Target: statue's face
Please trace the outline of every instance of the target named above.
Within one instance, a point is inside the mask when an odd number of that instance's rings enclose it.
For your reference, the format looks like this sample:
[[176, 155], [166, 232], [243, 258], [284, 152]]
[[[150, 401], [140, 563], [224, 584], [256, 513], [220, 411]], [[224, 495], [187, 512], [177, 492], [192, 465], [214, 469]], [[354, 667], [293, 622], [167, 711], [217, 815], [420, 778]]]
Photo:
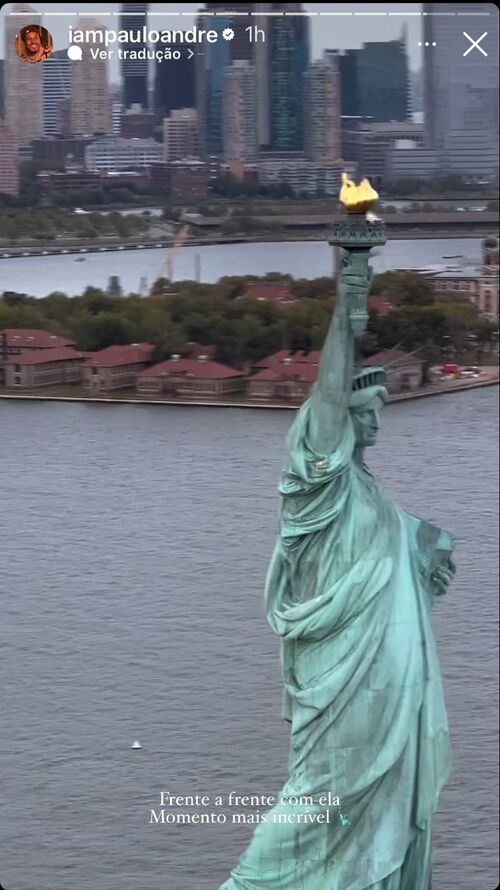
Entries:
[[355, 409], [351, 409], [351, 413], [353, 420], [356, 438], [356, 444], [360, 447], [367, 447], [375, 445], [380, 424], [380, 402], [376, 404], [372, 402], [362, 407]]

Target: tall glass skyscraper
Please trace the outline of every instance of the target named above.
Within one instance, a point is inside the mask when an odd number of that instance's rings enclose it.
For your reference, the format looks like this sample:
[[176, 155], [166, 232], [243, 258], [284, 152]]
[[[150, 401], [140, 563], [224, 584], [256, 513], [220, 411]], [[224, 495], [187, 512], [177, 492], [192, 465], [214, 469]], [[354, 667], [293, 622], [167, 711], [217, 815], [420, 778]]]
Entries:
[[[206, 10], [212, 12], [217, 19], [221, 16], [225, 19], [229, 19], [229, 26], [234, 31], [234, 36], [230, 43], [230, 62], [244, 60], [252, 62], [253, 58], [255, 45], [249, 38], [246, 28], [253, 23], [253, 19], [249, 17], [251, 12], [255, 10], [255, 4], [238, 3], [205, 3]], [[233, 11], [237, 11], [240, 15], [229, 15]], [[241, 15], [245, 13], [248, 15]]]
[[195, 57], [190, 58], [186, 46], [181, 47], [177, 44], [162, 44], [162, 48], [166, 49], [177, 50], [181, 49], [181, 59], [153, 61], [154, 83], [154, 111], [157, 119], [162, 120], [170, 115], [172, 111], [185, 108], [195, 108], [196, 104], [195, 74], [196, 72]]
[[[310, 50], [309, 29], [309, 19], [305, 16], [276, 16], [268, 19], [268, 48], [270, 139], [270, 149], [277, 151], [301, 151], [304, 146], [303, 107], [304, 85], [304, 77], [309, 61]], [[270, 4], [273, 11], [301, 12], [301, 3]]]
[[341, 81], [341, 106], [343, 115], [371, 117], [374, 122], [401, 122], [410, 118], [411, 95], [408, 64], [404, 36], [400, 40], [366, 43], [361, 48], [349, 50], [337, 54]]
[[219, 35], [216, 43], [207, 43], [202, 54], [197, 55], [196, 84], [196, 103], [200, 133], [200, 144], [202, 153], [206, 156], [222, 156], [224, 151], [223, 108], [223, 95], [224, 71], [231, 63], [231, 42], [222, 39], [222, 33], [226, 28], [230, 28], [232, 24], [230, 16], [205, 16], [201, 15], [197, 21], [198, 26], [207, 30], [215, 30]]
[[[148, 60], [123, 58], [121, 62], [121, 69], [123, 84], [123, 105], [125, 110], [136, 104], [140, 104], [145, 111], [148, 106]], [[126, 30], [134, 33], [134, 36], [142, 35], [142, 29], [147, 23], [147, 17], [148, 3], [125, 3], [121, 5], [120, 24], [120, 30]], [[141, 39], [127, 43], [120, 43], [120, 49], [138, 51], [146, 48], [146, 44]]]
[[67, 105], [69, 110], [69, 99], [71, 91], [71, 62], [65, 50], [54, 51], [43, 65], [42, 71], [43, 77], [43, 101], [44, 135], [53, 136], [63, 133], [66, 128], [65, 113]]
[[[224, 149], [223, 92], [224, 70], [233, 63], [243, 61], [254, 64], [256, 44], [251, 41], [245, 29], [255, 21], [248, 15], [255, 10], [255, 4], [235, 3], [225, 3], [206, 3], [206, 11], [212, 15], [200, 15], [197, 21], [198, 27], [218, 31], [219, 37], [216, 43], [204, 45], [204, 55], [197, 56], [196, 77], [196, 103], [200, 132], [201, 150], [206, 155], [222, 156]], [[234, 33], [233, 40], [225, 41], [220, 35], [229, 27]], [[237, 11], [240, 15], [231, 14]]]

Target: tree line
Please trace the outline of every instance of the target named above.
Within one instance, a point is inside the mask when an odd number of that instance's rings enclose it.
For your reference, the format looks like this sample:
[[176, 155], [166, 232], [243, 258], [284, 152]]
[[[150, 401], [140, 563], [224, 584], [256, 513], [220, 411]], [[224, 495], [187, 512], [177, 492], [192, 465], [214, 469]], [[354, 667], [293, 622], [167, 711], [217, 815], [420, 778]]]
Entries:
[[[329, 276], [310, 280], [272, 273], [260, 278], [253, 276], [225, 276], [213, 285], [184, 280], [173, 284], [158, 278], [146, 298], [134, 293], [118, 297], [90, 285], [79, 297], [55, 291], [40, 300], [21, 293], [5, 292], [0, 299], [0, 328], [26, 328], [45, 329], [75, 341], [78, 349], [93, 351], [112, 345], [146, 341], [155, 345], [154, 359], [160, 361], [175, 353], [187, 354], [190, 343], [215, 346], [217, 360], [234, 367], [245, 369], [258, 360], [283, 348], [308, 351], [322, 348], [334, 306], [335, 282]], [[380, 350], [397, 348], [410, 352], [417, 349], [425, 362], [431, 364], [473, 354], [468, 360], [480, 361], [485, 352], [493, 348], [497, 338], [496, 326], [481, 317], [473, 304], [464, 299], [435, 296], [428, 282], [415, 273], [388, 272], [373, 278], [372, 293], [383, 294], [394, 308], [387, 316], [371, 311], [367, 331], [361, 345], [366, 357]], [[297, 303], [286, 306], [245, 298], [246, 288], [253, 283], [286, 283]]]
[[107, 235], [114, 235], [125, 237], [145, 232], [149, 229], [151, 222], [147, 217], [135, 214], [123, 215], [118, 212], [76, 214], [57, 208], [44, 208], [27, 210], [0, 210], [0, 238], [10, 242], [23, 238], [28, 238], [46, 241], [53, 240], [58, 236], [69, 236], [90, 239]]

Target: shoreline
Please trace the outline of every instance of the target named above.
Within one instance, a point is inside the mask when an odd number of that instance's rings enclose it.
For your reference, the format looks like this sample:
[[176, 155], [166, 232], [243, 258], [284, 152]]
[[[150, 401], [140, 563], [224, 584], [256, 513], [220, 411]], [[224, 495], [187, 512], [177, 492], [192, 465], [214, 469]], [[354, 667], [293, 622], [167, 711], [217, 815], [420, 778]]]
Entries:
[[[47, 256], [74, 256], [83, 258], [88, 254], [111, 253], [140, 250], [166, 250], [175, 247], [175, 237], [108, 244], [100, 242], [86, 245], [81, 243], [63, 245], [56, 247], [52, 244], [44, 243], [34, 246], [0, 245], [0, 260], [13, 259], [23, 259]], [[191, 247], [204, 247], [252, 243], [262, 243], [325, 242], [329, 241], [330, 232], [326, 230], [319, 232], [304, 232], [290, 233], [270, 232], [260, 235], [216, 235], [188, 239], [176, 249], [180, 250]], [[403, 229], [386, 227], [387, 240], [433, 240], [437, 238], [446, 240], [479, 239], [491, 234], [490, 230], [479, 228], [465, 233], [454, 228], [440, 232], [423, 227], [419, 229]]]
[[[301, 404], [293, 404], [266, 402], [241, 402], [208, 400], [204, 401], [185, 399], [170, 400], [135, 398], [130, 398], [71, 396], [52, 395], [32, 393], [27, 394], [15, 393], [0, 393], [0, 399], [11, 400], [93, 403], [100, 404], [181, 407], [217, 407], [247, 409], [282, 410], [297, 410]], [[388, 404], [396, 403], [466, 391], [500, 384], [500, 377], [485, 380], [446, 386], [438, 386], [407, 393], [398, 393], [389, 396]]]

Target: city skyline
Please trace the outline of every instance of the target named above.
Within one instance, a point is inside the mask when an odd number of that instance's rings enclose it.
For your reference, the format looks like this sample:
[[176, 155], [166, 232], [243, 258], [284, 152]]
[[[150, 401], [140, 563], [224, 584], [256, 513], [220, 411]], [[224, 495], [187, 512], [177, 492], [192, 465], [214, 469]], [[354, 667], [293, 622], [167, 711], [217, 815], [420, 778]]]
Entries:
[[[73, 23], [75, 44], [81, 59], [69, 61], [64, 49], [57, 49], [41, 68], [20, 63], [13, 39], [27, 21], [50, 23], [29, 4], [16, 4], [6, 20], [6, 58], [0, 66], [5, 102], [3, 153], [12, 195], [24, 189], [29, 162], [62, 166], [49, 182], [36, 172], [39, 188], [89, 187], [100, 174], [130, 175], [130, 185], [153, 186], [179, 195], [181, 191], [206, 195], [214, 182], [224, 191], [264, 189], [303, 195], [336, 193], [342, 169], [353, 177], [360, 170], [378, 186], [403, 179], [445, 179], [453, 174], [491, 183], [497, 179], [498, 59], [496, 44], [498, 16], [491, 17], [488, 4], [461, 4], [461, 12], [449, 12], [449, 4], [424, 4], [422, 10], [423, 33], [421, 42], [428, 56], [424, 78], [408, 69], [408, 29], [397, 13], [399, 35], [380, 40], [375, 32], [357, 48], [328, 47], [316, 58], [311, 35], [314, 21], [301, 4], [243, 4], [238, 14], [227, 2], [202, 6], [193, 24], [207, 41], [179, 52], [178, 38], [189, 25], [188, 15], [171, 25], [172, 10], [156, 28], [145, 3], [121, 4], [118, 18], [110, 13], [85, 15], [82, 8]], [[473, 56], [462, 45], [469, 32], [476, 34], [472, 17], [479, 14], [485, 46]], [[120, 87], [110, 82], [109, 56], [122, 59]], [[424, 81], [420, 105], [412, 103], [416, 78]], [[149, 40], [159, 40], [159, 30], [165, 32], [160, 54], [146, 45]], [[141, 46], [144, 59], [128, 60], [136, 46]], [[18, 178], [11, 177], [12, 155], [17, 160]], [[128, 41], [127, 50], [116, 46], [118, 35]], [[84, 33], [98, 48], [81, 41]], [[43, 135], [52, 137], [52, 145], [44, 145]], [[125, 21], [131, 34], [123, 34]]]
[[[478, 174], [489, 176], [498, 168], [498, 88], [499, 84], [498, 65], [498, 27], [492, 23], [483, 36], [485, 57], [477, 51], [457, 60], [453, 50], [456, 42], [462, 35], [463, 29], [461, 24], [456, 18], [444, 29], [443, 24], [444, 19], [438, 16], [425, 18], [424, 40], [431, 44], [435, 41], [442, 49], [438, 55], [430, 57], [424, 79], [424, 106], [426, 114], [426, 135], [428, 148], [439, 152], [450, 172], [460, 171], [473, 165]], [[426, 8], [443, 12], [447, 4], [425, 4]], [[479, 12], [487, 12], [487, 4], [468, 4]]]
[[[346, 4], [319, 4], [303, 3], [303, 9], [309, 13], [327, 10], [333, 12], [339, 12], [355, 9], [357, 13], [373, 13], [365, 16], [361, 15], [309, 16], [311, 39], [311, 60], [321, 57], [325, 49], [356, 49], [368, 42], [400, 39], [403, 28], [406, 32], [406, 46], [411, 71], [419, 70], [422, 66], [422, 48], [418, 46], [422, 36], [422, 3], [399, 3], [397, 9], [406, 15], [374, 16], [374, 3]], [[54, 36], [55, 49], [65, 49], [68, 45], [68, 25], [76, 21], [77, 13], [85, 17], [92, 13], [104, 26], [119, 25], [122, 4], [111, 2], [101, 14], [96, 12], [95, 4], [87, 3], [75, 4], [75, 15], [67, 19], [62, 15], [60, 4], [31, 2], [31, 6], [38, 11], [42, 22]], [[162, 29], [175, 28], [187, 29], [195, 24], [197, 14], [205, 9], [205, 3], [173, 3], [165, 4], [151, 3], [148, 19], [153, 27]], [[0, 58], [5, 58], [4, 33], [4, 23], [15, 4], [10, 2], [2, 8], [0, 15]], [[120, 82], [118, 59], [109, 63], [110, 80], [113, 86]], [[157, 15], [158, 11], [171, 12], [182, 11], [182, 16]], [[234, 3], [235, 11], [242, 8], [242, 4]], [[376, 9], [384, 10], [384, 4], [378, 4]], [[125, 4], [131, 7], [138, 4]]]

